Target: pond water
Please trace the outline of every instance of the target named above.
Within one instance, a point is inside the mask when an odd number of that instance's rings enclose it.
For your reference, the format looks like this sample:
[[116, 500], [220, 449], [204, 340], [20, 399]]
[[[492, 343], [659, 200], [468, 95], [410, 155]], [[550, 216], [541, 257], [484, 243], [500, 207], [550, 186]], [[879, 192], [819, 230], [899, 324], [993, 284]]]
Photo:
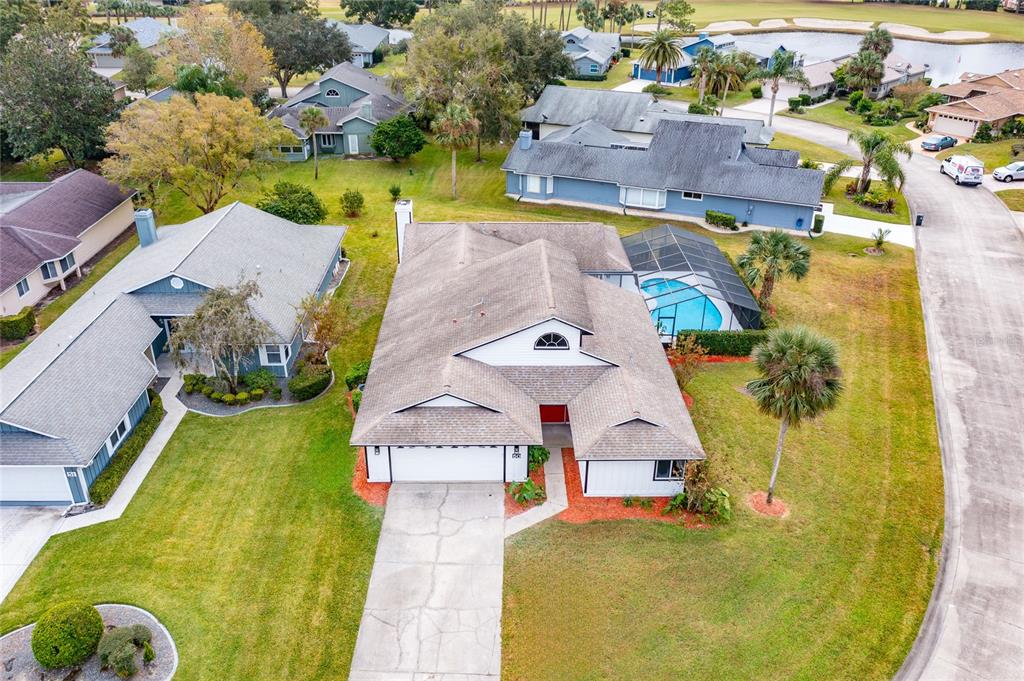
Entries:
[[[1024, 67], [1024, 43], [990, 43], [961, 45], [895, 38], [893, 51], [914, 64], [924, 63], [929, 65], [928, 75], [936, 86], [957, 81], [964, 71], [993, 73], [1008, 69]], [[762, 48], [774, 49], [780, 45], [806, 55], [805, 63], [812, 63], [849, 54], [857, 51], [861, 39], [861, 35], [813, 31], [753, 33], [737, 35], [737, 47], [742, 50], [744, 43], [756, 44]]]

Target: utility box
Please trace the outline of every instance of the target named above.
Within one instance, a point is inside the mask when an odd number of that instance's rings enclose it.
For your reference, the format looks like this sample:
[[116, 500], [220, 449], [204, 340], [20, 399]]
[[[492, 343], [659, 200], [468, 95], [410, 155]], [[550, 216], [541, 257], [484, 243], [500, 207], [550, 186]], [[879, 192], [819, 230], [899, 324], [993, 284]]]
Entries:
[[916, 227], [922, 227], [924, 223], [924, 214], [920, 213], [915, 213], [915, 221], [914, 223]]

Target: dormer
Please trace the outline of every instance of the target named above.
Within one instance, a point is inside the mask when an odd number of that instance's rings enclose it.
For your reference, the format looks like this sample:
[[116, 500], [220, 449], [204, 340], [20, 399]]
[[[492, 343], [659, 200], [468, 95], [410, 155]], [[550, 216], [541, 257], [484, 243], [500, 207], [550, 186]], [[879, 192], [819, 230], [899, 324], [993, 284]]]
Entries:
[[610, 362], [583, 351], [583, 336], [590, 332], [556, 318], [553, 318], [537, 324], [475, 346], [456, 354], [494, 366], [613, 366]]

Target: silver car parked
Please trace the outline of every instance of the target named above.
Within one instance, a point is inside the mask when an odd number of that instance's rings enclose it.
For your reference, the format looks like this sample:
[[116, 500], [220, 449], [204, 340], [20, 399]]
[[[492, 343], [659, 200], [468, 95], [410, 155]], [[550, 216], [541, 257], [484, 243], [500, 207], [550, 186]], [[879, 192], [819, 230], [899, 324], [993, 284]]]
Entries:
[[1015, 161], [1001, 167], [997, 168], [993, 171], [993, 175], [994, 179], [1004, 182], [1011, 182], [1015, 180], [1024, 180], [1024, 161]]

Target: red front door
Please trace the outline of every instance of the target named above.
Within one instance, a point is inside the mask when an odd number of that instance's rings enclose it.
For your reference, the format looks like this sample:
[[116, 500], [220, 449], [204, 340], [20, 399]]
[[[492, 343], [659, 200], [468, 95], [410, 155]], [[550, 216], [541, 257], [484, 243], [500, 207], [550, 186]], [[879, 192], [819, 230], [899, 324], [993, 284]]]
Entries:
[[540, 405], [540, 419], [542, 423], [569, 423], [569, 418], [568, 411], [566, 405]]

